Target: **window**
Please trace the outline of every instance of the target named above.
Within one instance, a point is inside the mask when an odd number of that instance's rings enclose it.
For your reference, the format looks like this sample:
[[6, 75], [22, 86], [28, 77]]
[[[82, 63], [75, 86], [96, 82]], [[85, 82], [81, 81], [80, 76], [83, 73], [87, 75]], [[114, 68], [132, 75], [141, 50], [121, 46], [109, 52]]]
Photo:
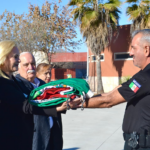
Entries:
[[114, 53], [114, 60], [132, 60], [132, 56], [129, 55], [129, 52], [121, 52], [119, 53]]
[[[92, 56], [92, 61], [90, 62], [96, 62], [96, 56], [92, 55], [91, 58]], [[104, 54], [101, 54], [100, 59], [102, 61], [104, 61]]]
[[96, 61], [96, 56], [92, 56], [92, 61]]
[[104, 54], [101, 54], [100, 58], [102, 62], [103, 60], [104, 62]]

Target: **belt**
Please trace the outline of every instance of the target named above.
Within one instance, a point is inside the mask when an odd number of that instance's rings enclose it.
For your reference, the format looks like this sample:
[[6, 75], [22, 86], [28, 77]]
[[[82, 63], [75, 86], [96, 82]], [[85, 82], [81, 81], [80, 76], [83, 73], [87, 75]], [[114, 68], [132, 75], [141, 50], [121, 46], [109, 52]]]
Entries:
[[139, 147], [139, 141], [138, 143], [139, 135], [136, 133], [138, 132], [133, 132], [132, 134], [128, 134], [124, 133], [123, 136], [124, 136], [124, 140], [128, 143], [128, 146], [133, 147], [131, 148], [135, 148], [134, 149]]
[[[138, 144], [139, 146], [145, 148], [150, 148], [150, 135], [146, 135], [138, 134], [138, 140], [137, 138]], [[128, 142], [128, 146], [129, 144], [129, 142], [131, 138], [131, 134], [125, 133], [123, 133], [124, 140], [127, 142]]]
[[124, 140], [127, 141], [131, 138], [131, 134], [123, 133]]

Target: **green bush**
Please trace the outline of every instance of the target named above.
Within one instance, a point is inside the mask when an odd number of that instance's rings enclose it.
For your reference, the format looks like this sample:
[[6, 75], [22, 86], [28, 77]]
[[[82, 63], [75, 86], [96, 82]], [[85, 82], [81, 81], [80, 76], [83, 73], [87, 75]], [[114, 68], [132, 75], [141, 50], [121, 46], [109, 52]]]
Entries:
[[119, 84], [121, 84], [127, 81], [132, 77], [130, 76], [124, 76], [119, 79]]

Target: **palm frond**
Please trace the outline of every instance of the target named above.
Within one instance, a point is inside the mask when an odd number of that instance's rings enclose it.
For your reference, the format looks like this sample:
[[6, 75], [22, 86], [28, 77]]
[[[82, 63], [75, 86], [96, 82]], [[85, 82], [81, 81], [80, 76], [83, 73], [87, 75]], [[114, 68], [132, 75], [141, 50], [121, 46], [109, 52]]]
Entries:
[[113, 13], [110, 13], [110, 17], [113, 22], [117, 25], [118, 22], [116, 18]]
[[122, 2], [118, 0], [109, 0], [109, 2], [108, 2], [103, 5], [106, 10], [112, 11], [116, 9], [116, 8], [121, 6]]
[[108, 0], [108, 2], [106, 3], [100, 3], [99, 5], [97, 4], [97, 0], [71, 0], [71, 1], [69, 4], [69, 5], [74, 6], [76, 6], [76, 10], [75, 8], [72, 13], [74, 15], [74, 19], [77, 20], [79, 20], [80, 24], [80, 30], [87, 42], [93, 53], [98, 55], [100, 51], [101, 51], [106, 47], [109, 42], [108, 36], [111, 39], [114, 28], [116, 28], [116, 25], [118, 25], [119, 14], [121, 13], [119, 9], [121, 2], [120, 0]]
[[141, 0], [140, 4], [141, 3], [143, 5], [150, 5], [150, 1], [148, 0]]
[[[118, 10], [114, 11], [113, 11], [109, 13], [113, 15], [113, 16], [117, 21], [117, 23], [120, 17], [119, 15], [120, 13], [120, 11], [118, 9], [119, 12], [116, 11]], [[112, 19], [111, 24], [113, 21]], [[119, 24], [114, 23], [117, 25]]]
[[91, 22], [93, 22], [97, 19], [98, 15], [99, 14], [95, 11], [91, 11], [93, 10], [84, 12], [84, 14], [81, 21], [82, 22], [81, 27], [83, 29], [88, 28], [90, 26]]
[[134, 11], [138, 9], [138, 5], [137, 4], [133, 4], [132, 6], [127, 8], [126, 13], [128, 15], [129, 15]]
[[84, 4], [83, 0], [72, 0], [67, 4], [70, 6], [79, 6]]
[[147, 28], [150, 28], [150, 15], [148, 13], [147, 21], [146, 19], [147, 25], [146, 24]]
[[126, 3], [138, 3], [139, 0], [126, 0]]
[[74, 8], [72, 12], [71, 12], [73, 15], [79, 12], [80, 10], [80, 8]]
[[141, 12], [138, 8], [137, 10], [130, 12], [130, 16], [129, 20], [134, 20], [141, 16]]

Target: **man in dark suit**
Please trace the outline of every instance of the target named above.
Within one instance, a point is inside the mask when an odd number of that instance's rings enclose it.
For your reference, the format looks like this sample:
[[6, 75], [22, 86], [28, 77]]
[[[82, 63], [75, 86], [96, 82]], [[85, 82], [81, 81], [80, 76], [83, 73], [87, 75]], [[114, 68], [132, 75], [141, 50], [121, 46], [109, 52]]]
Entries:
[[[59, 118], [55, 118], [38, 115], [34, 115], [34, 118], [30, 116], [30, 121], [31, 122], [27, 123], [30, 131], [32, 133], [33, 128], [34, 129], [33, 140], [32, 150], [62, 150], [62, 127], [60, 119], [61, 119], [59, 114], [58, 117]], [[28, 98], [29, 95], [31, 91], [35, 88], [44, 84], [45, 84], [45, 82], [37, 78], [36, 77], [36, 68], [34, 56], [30, 53], [28, 52], [24, 52], [20, 54], [19, 73], [20, 74], [16, 75], [16, 82], [22, 91], [25, 97]], [[33, 125], [33, 121], [34, 119], [34, 123]], [[34, 124], [34, 128], [33, 126]]]

